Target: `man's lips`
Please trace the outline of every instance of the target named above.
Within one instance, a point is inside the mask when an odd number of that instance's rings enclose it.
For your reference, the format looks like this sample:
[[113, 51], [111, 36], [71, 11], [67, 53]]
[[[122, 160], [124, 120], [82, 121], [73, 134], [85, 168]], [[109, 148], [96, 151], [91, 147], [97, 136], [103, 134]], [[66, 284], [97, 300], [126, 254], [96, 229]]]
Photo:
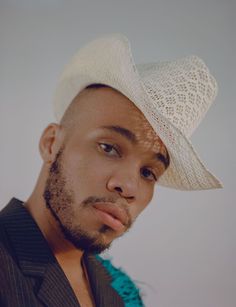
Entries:
[[92, 206], [96, 209], [97, 209], [97, 213], [102, 220], [104, 224], [118, 231], [124, 230], [124, 229], [128, 222], [128, 217], [125, 211], [119, 207], [118, 207], [112, 203], [96, 203]]

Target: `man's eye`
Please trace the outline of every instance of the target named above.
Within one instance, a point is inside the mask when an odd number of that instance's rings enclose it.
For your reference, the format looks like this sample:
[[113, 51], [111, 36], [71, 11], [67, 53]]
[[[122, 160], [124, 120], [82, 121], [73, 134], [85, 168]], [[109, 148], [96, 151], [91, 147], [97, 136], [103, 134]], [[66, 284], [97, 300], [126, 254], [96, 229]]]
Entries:
[[99, 145], [102, 149], [105, 152], [110, 156], [120, 156], [120, 154], [118, 148], [115, 147], [117, 146], [105, 143], [100, 143]]
[[142, 168], [141, 170], [142, 176], [151, 181], [157, 181], [157, 179], [155, 175], [152, 171], [147, 168]]

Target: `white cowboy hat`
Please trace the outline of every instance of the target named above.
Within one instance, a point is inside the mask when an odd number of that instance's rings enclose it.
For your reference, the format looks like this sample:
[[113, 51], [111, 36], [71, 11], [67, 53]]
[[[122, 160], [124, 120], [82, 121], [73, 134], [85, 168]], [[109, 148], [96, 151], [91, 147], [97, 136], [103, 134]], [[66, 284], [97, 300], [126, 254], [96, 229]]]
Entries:
[[129, 40], [121, 34], [114, 34], [94, 40], [80, 50], [72, 59], [63, 72], [56, 90], [54, 102], [54, 108], [57, 121], [61, 119], [68, 106], [77, 94], [89, 85], [98, 83], [107, 85], [116, 89], [130, 99], [142, 112], [155, 131], [165, 144], [170, 156], [170, 164], [168, 168], [158, 181], [160, 185], [182, 190], [199, 190], [223, 187], [218, 179], [207, 170], [192, 147], [189, 138], [200, 122], [209, 108], [217, 93], [217, 83], [202, 60], [196, 56], [188, 56], [179, 60], [135, 65], [132, 55]]

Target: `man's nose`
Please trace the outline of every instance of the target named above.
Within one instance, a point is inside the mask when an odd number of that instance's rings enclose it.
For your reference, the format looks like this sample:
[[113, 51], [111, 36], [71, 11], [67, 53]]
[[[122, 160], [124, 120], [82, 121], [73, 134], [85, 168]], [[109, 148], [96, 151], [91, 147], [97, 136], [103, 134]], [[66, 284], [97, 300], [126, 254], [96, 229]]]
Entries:
[[116, 192], [120, 194], [120, 196], [124, 197], [128, 202], [132, 202], [137, 199], [138, 192], [139, 188], [139, 182], [136, 174], [134, 174], [134, 171], [130, 171], [126, 168], [125, 170], [120, 169], [120, 170], [114, 173], [109, 179], [107, 183], [107, 189], [112, 192]]

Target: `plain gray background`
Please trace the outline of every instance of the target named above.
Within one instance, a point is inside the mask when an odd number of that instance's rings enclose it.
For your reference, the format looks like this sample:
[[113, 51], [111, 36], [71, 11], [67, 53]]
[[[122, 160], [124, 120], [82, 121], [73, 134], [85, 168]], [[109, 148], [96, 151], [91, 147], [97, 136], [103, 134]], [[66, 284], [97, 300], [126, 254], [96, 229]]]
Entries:
[[236, 25], [235, 21], [236, 5], [235, 0], [132, 0], [120, 1], [22, 0], [0, 0], [0, 142], [0, 182], [1, 208], [5, 205], [13, 195], [25, 201], [33, 189], [41, 164], [38, 148], [39, 137], [48, 123], [54, 121], [51, 103], [59, 73], [68, 60], [80, 46], [101, 35], [116, 32], [121, 32], [129, 37], [136, 63], [175, 59], [190, 54], [196, 54], [203, 58], [218, 81], [219, 93], [215, 102], [192, 138], [193, 144], [208, 168], [216, 174], [224, 184], [224, 189], [198, 192], [181, 192], [159, 187], [151, 204], [140, 217], [131, 231], [125, 236], [114, 243], [109, 253], [113, 258], [113, 262], [129, 273], [142, 289], [146, 306], [153, 307], [236, 307], [235, 198], [235, 176], [236, 172], [235, 143], [235, 39]]

